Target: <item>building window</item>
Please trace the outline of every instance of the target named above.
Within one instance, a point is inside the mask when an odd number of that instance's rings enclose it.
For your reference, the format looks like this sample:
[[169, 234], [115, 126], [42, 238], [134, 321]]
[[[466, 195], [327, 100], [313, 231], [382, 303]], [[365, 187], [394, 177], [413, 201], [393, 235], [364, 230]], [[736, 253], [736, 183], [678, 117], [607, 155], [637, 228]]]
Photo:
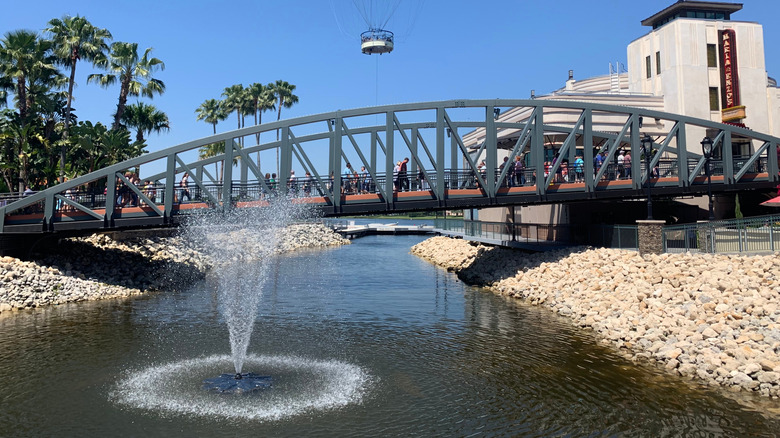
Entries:
[[661, 58], [660, 51], [657, 51], [655, 55], [656, 59], [656, 74], [660, 75], [661, 73]]
[[712, 111], [716, 111], [720, 110], [719, 97], [719, 92], [717, 87], [710, 87], [709, 90], [710, 110]]
[[652, 71], [651, 66], [651, 58], [652, 57], [648, 56], [646, 58], [646, 76], [647, 78], [651, 78]]
[[716, 45], [714, 44], [707, 44], [707, 66], [712, 68], [716, 68], [717, 66], [717, 52]]

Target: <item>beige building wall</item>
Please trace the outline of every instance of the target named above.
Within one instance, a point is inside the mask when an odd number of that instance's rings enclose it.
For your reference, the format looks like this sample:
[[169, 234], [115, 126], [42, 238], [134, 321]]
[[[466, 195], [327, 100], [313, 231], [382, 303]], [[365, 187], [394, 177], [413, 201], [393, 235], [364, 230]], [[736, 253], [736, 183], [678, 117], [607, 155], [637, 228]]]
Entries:
[[[720, 109], [723, 104], [720, 100], [720, 61], [718, 52], [717, 66], [708, 67], [707, 45], [711, 44], [718, 48], [718, 30], [733, 29], [736, 33], [737, 64], [742, 105], [746, 106], [746, 117], [742, 122], [752, 130], [773, 135], [780, 135], [780, 127], [774, 120], [780, 118], [780, 109], [777, 104], [769, 101], [767, 95], [777, 95], [777, 88], [770, 86], [765, 67], [763, 29], [760, 24], [748, 22], [678, 18], [654, 30], [630, 43], [627, 50], [629, 77], [629, 91], [634, 92], [650, 93], [663, 97], [664, 111], [721, 122], [721, 112], [710, 110], [709, 87], [717, 88]], [[647, 77], [647, 60], [649, 56], [650, 62], [650, 78]], [[693, 143], [688, 149], [697, 149], [697, 143]], [[703, 138], [704, 134], [702, 129], [698, 134]], [[660, 74], [658, 64], [660, 58]]]

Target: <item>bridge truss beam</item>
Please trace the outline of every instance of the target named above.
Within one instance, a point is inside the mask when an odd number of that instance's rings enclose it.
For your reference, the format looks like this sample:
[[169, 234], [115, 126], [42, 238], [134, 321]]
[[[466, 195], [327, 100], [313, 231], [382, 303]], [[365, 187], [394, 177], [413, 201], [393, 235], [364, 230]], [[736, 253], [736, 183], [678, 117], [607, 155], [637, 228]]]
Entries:
[[[327, 113], [248, 127], [181, 144], [104, 168], [0, 207], [0, 233], [41, 233], [72, 230], [175, 224], [180, 216], [200, 208], [262, 207], [273, 194], [290, 194], [321, 209], [324, 215], [332, 215], [561, 202], [573, 200], [643, 198], [647, 175], [641, 156], [641, 138], [649, 134], [653, 139], [650, 185], [654, 193], [668, 197], [705, 193], [704, 162], [697, 140], [707, 135], [714, 139], [713, 192], [768, 188], [778, 185], [778, 138], [736, 126], [638, 108], [558, 100], [495, 100], [458, 100], [385, 106]], [[143, 179], [153, 182], [136, 184], [124, 173], [142, 167], [162, 170]], [[226, 152], [206, 159], [197, 159], [198, 149], [222, 141]], [[618, 151], [628, 152], [633, 159], [630, 168], [618, 168]], [[279, 168], [262, 166], [261, 157], [279, 154]], [[406, 176], [394, 170], [397, 161], [410, 157]], [[176, 186], [185, 171], [191, 176], [188, 188]], [[520, 173], [501, 162], [513, 163], [519, 159], [524, 164]], [[596, 169], [593, 156], [603, 152], [605, 164]], [[349, 161], [358, 175], [344, 175], [341, 171]], [[309, 173], [290, 180], [291, 171], [297, 169]], [[585, 161], [581, 167], [573, 164], [579, 155]], [[275, 179], [266, 178], [264, 172], [278, 174]]]

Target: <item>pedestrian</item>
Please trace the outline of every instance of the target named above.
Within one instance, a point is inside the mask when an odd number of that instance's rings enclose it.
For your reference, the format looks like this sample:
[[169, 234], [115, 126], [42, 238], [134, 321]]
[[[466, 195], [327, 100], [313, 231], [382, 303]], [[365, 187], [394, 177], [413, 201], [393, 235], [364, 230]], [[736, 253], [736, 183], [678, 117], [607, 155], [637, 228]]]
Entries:
[[297, 180], [294, 169], [290, 171], [290, 176], [288, 182], [288, 189], [292, 196], [296, 195], [298, 186], [297, 185]]
[[631, 177], [631, 158], [630, 151], [627, 151], [624, 157], [624, 172], [626, 176], [630, 179]]
[[410, 187], [407, 169], [407, 164], [410, 158], [406, 157], [402, 160], [399, 171], [399, 179], [402, 191], [408, 191]]
[[399, 176], [401, 165], [401, 161], [397, 161], [397, 162], [393, 170], [393, 181], [394, 191], [396, 192], [400, 190]]
[[598, 152], [600, 153], [597, 153], [594, 159], [594, 170], [595, 174], [598, 174], [603, 164], [604, 157], [602, 152]]
[[311, 196], [311, 192], [312, 178], [310, 172], [306, 171], [303, 183], [303, 192], [305, 197], [307, 197]]
[[581, 155], [577, 155], [574, 164], [575, 173], [575, 177], [577, 182], [583, 182], [584, 180], [584, 161]]
[[525, 184], [526, 180], [524, 172], [524, 163], [522, 157], [519, 155], [515, 158], [514, 169], [515, 180], [518, 186], [522, 186]]
[[179, 202], [182, 203], [184, 202], [184, 199], [186, 195], [187, 201], [191, 201], [190, 193], [188, 189], [188, 184], [189, 176], [187, 172], [185, 172], [181, 180], [179, 185], [180, 187], [180, 191]]
[[369, 186], [371, 177], [370, 176], [365, 167], [366, 166], [361, 166], [360, 180], [361, 184], [361, 193], [365, 193], [364, 194], [369, 192]]
[[352, 168], [351, 163], [347, 162], [345, 168], [342, 173], [341, 184], [341, 194], [349, 194], [351, 190], [350, 182], [353, 172]]
[[[507, 175], [505, 175], [504, 179], [501, 184], [501, 186], [507, 186], [511, 187], [511, 178], [509, 172], [511, 171], [507, 170]], [[509, 159], [509, 157], [504, 157], [502, 162], [499, 167], [499, 176], [503, 171], [506, 166]], [[514, 167], [510, 165], [510, 169]]]
[[624, 177], [624, 170], [625, 158], [624, 153], [621, 149], [617, 158], [617, 178], [618, 180]]

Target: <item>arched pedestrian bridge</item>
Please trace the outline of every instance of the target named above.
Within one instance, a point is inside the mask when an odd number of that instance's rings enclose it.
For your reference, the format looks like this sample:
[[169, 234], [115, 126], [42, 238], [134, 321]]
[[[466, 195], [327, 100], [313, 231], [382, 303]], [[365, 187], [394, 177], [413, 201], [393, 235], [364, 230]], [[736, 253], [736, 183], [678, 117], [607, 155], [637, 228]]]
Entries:
[[[780, 139], [737, 126], [639, 108], [550, 99], [520, 100], [457, 100], [396, 105], [333, 112], [253, 126], [184, 143], [111, 166], [0, 206], [0, 236], [175, 225], [186, 215], [201, 208], [262, 208], [274, 194], [288, 194], [321, 210], [324, 216], [567, 202], [582, 200], [644, 198], [648, 183], [653, 196], [686, 196], [707, 194], [706, 162], [699, 143], [705, 135], [713, 139], [712, 192], [721, 192], [771, 188], [778, 184], [777, 149]], [[224, 153], [205, 159], [197, 159], [200, 147], [225, 143]], [[160, 172], [136, 182], [131, 172], [136, 168]], [[642, 153], [642, 139], [652, 139], [649, 169]], [[405, 174], [394, 172], [394, 165], [405, 157], [409, 158]], [[181, 177], [189, 173], [188, 196], [182, 196]], [[631, 165], [617, 163], [620, 151], [631, 156]], [[272, 182], [265, 174], [275, 172], [278, 160], [280, 178]], [[594, 156], [603, 152], [603, 165], [594, 164]], [[348, 161], [356, 173], [343, 174]], [[523, 162], [517, 166], [503, 165], [505, 156], [508, 163]]]

